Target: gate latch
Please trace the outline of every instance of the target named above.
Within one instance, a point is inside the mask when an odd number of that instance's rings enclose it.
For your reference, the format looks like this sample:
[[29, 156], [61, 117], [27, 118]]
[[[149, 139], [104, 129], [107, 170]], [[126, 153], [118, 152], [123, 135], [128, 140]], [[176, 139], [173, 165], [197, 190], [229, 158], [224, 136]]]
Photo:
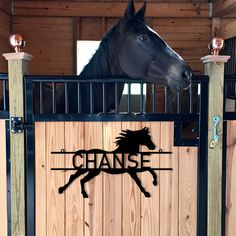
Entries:
[[210, 148], [214, 148], [218, 142], [219, 141], [219, 137], [217, 131], [217, 126], [220, 121], [220, 117], [218, 115], [214, 115], [213, 119], [214, 123], [213, 132], [213, 137], [215, 137], [211, 140], [210, 147]]
[[32, 126], [32, 125], [24, 123], [23, 122], [23, 118], [21, 117], [11, 117], [11, 132], [14, 133], [22, 133], [24, 130], [25, 129]]

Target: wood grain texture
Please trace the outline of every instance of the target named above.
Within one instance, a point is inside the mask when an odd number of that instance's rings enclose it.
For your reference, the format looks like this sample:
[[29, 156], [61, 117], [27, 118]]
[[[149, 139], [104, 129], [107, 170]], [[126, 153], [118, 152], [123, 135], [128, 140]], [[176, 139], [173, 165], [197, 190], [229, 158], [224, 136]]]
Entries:
[[35, 57], [31, 64], [30, 69], [30, 74], [51, 75], [56, 75], [73, 74], [74, 69], [73, 66], [73, 23], [73, 19], [68, 17], [13, 17], [12, 23], [13, 31], [21, 32], [24, 36], [27, 41], [27, 51]]
[[197, 148], [193, 147], [179, 147], [179, 235], [184, 236], [197, 236], [197, 162], [198, 164], [197, 157]]
[[[1, 43], [0, 46], [0, 55], [4, 54], [2, 53], [10, 52], [10, 49], [8, 41], [11, 30], [10, 21], [11, 23], [11, 16], [3, 10], [2, 10], [0, 6], [0, 33], [1, 31], [0, 38]], [[0, 58], [0, 72], [7, 72], [7, 62], [1, 55]], [[1, 3], [3, 1], [0, 1], [0, 5]], [[2, 93], [1, 91], [0, 94]]]
[[[14, 133], [10, 132], [10, 148], [11, 170], [11, 231], [13, 235], [20, 236], [25, 234], [25, 170], [25, 150], [24, 133]], [[24, 94], [23, 89], [23, 75], [27, 74], [28, 68], [28, 61], [24, 59], [9, 59], [8, 61], [9, 73], [8, 71], [9, 85], [9, 117], [22, 117], [24, 122], [24, 103], [23, 98]]]
[[[103, 194], [103, 175], [101, 172], [100, 174], [85, 184], [85, 188], [90, 198], [85, 199], [84, 204], [84, 236], [91, 236], [104, 235], [103, 228], [103, 203], [104, 205], [103, 199], [104, 195]], [[87, 150], [95, 148], [103, 149], [103, 126], [102, 122], [84, 122], [85, 148]]]
[[60, 151], [61, 149], [65, 149], [64, 144], [64, 122], [50, 122], [46, 124], [46, 138], [45, 142], [47, 143], [46, 151], [47, 179], [47, 191], [46, 189], [47, 197], [47, 226], [46, 224], [47, 230], [47, 235], [64, 236], [65, 230], [65, 194], [58, 194], [58, 188], [63, 185], [64, 185], [65, 181], [65, 173], [61, 171], [52, 171], [51, 168], [62, 167], [62, 169], [65, 165], [65, 160], [64, 155], [60, 154], [51, 154], [52, 151]]
[[7, 214], [7, 179], [6, 152], [6, 137], [5, 120], [0, 120], [0, 200], [1, 198], [0, 205], [0, 223], [1, 221], [0, 234], [2, 236], [7, 236], [8, 229]]
[[220, 25], [218, 29], [216, 30], [216, 34], [221, 36], [225, 39], [228, 39], [232, 37], [235, 37], [236, 33], [236, 16], [233, 18], [222, 18], [220, 21]]
[[[123, 16], [124, 11], [127, 7], [127, 3], [119, 2], [68, 2], [64, 1], [58, 2], [48, 1], [44, 1], [43, 8], [41, 2], [33, 1], [13, 1], [13, 15], [48, 16], [74, 16], [97, 17], [118, 17]], [[201, 3], [160, 3], [150, 2], [147, 6], [146, 17], [155, 17], [157, 16], [162, 17], [209, 17], [209, 4]], [[134, 5], [136, 5], [137, 9], [140, 8], [142, 3], [138, 3]]]
[[160, 155], [160, 163], [161, 167], [172, 168], [174, 169], [171, 171], [161, 171], [160, 174], [160, 186], [159, 184], [160, 190], [160, 235], [175, 236], [179, 230], [179, 226], [178, 221], [179, 221], [177, 212], [180, 210], [178, 205], [179, 201], [179, 191], [178, 193], [179, 186], [178, 177], [179, 173], [178, 158], [178, 148], [173, 146], [173, 136], [174, 138], [173, 128], [174, 124], [171, 122], [161, 122], [161, 140], [160, 145], [162, 150], [166, 151], [170, 151], [173, 153], [169, 155]]
[[[157, 175], [158, 186], [153, 186], [153, 178], [149, 172], [142, 172], [142, 182], [145, 187], [151, 194], [151, 198], [147, 198], [142, 195], [141, 196], [141, 236], [160, 236], [160, 216], [161, 218], [160, 209], [160, 171], [155, 171]], [[149, 127], [151, 137], [153, 142], [156, 146], [156, 148], [158, 151], [161, 146], [161, 128], [160, 130], [161, 122], [141, 122], [142, 127]], [[154, 155], [151, 159], [151, 167], [160, 167], [160, 155]], [[143, 151], [147, 151], [147, 148], [143, 148]]]
[[[132, 178], [127, 173], [123, 175], [122, 176], [122, 203], [123, 201], [122, 208], [122, 225], [123, 235], [132, 236], [140, 236], [141, 234], [140, 230], [141, 224], [141, 217], [140, 219], [141, 211], [140, 207], [141, 205], [141, 194], [140, 190]], [[127, 130], [125, 129], [134, 130], [140, 130], [141, 128], [141, 123], [139, 122], [122, 122], [122, 130]], [[141, 174], [139, 173], [137, 174], [141, 181]], [[127, 155], [126, 158], [128, 158]]]
[[[36, 227], [36, 235], [40, 235], [45, 236], [47, 235], [47, 186], [47, 171], [48, 165], [47, 167], [46, 152], [46, 124], [43, 122], [36, 122], [35, 125], [35, 137], [37, 137], [35, 144], [35, 177], [36, 175], [35, 182], [35, 198], [36, 206], [35, 210], [36, 214], [35, 213]], [[44, 226], [46, 227], [42, 227], [42, 225]], [[40, 141], [37, 140], [42, 140]]]
[[[122, 175], [118, 174], [118, 175], [105, 174], [103, 176], [104, 185], [103, 194], [104, 194], [103, 199], [103, 236], [118, 236], [122, 235]], [[103, 122], [103, 136], [104, 150], [113, 150], [117, 147], [114, 142], [115, 139], [121, 131], [121, 122]]]
[[[36, 123], [36, 166], [37, 170], [36, 183], [36, 195], [37, 203], [36, 214], [37, 234], [41, 236], [48, 235], [109, 236], [138, 236], [185, 235], [196, 236], [196, 201], [197, 191], [196, 187], [197, 181], [197, 148], [173, 147], [173, 122], [167, 122], [54, 122]], [[151, 198], [145, 198], [128, 174], [121, 175], [101, 174], [85, 184], [85, 188], [90, 198], [83, 199], [80, 186], [80, 176], [62, 195], [58, 194], [58, 188], [66, 183], [71, 172], [50, 171], [50, 167], [71, 167], [71, 160], [69, 155], [51, 155], [50, 151], [60, 151], [63, 147], [67, 151], [73, 151], [84, 148], [86, 149], [97, 148], [110, 151], [115, 149], [115, 139], [123, 129], [137, 130], [144, 127], [149, 127], [151, 136], [157, 151], [160, 147], [165, 151], [172, 151], [173, 155], [153, 155], [152, 164], [156, 167], [172, 167], [174, 171], [158, 171], [158, 186], [153, 186], [150, 172], [139, 174], [144, 188], [151, 193]], [[40, 226], [45, 223], [45, 227]]]
[[215, 0], [214, 3], [214, 9], [213, 7], [214, 11], [214, 16], [219, 17], [223, 17], [229, 15], [229, 14], [234, 12], [235, 14], [236, 8], [236, 4], [235, 0]]
[[236, 153], [236, 136], [235, 132], [236, 128], [236, 121], [228, 121], [227, 124], [227, 149], [226, 180], [226, 219], [225, 232], [225, 236], [234, 236], [235, 232], [236, 212], [236, 206], [235, 202], [236, 196], [236, 159], [235, 161]]
[[223, 95], [224, 87], [223, 89], [224, 73], [224, 64], [215, 62], [209, 62], [205, 64], [205, 72], [209, 77], [209, 92], [208, 107], [209, 105], [208, 114], [208, 147], [210, 146], [211, 140], [214, 138], [213, 133], [214, 121], [213, 119], [214, 115], [218, 115], [221, 119], [217, 126], [218, 130], [219, 140], [217, 145], [213, 148], [208, 148], [208, 236], [221, 236], [222, 199], [222, 141], [223, 119]]
[[[74, 181], [69, 188], [65, 192], [65, 229], [66, 235], [83, 236], [84, 230], [84, 201], [83, 197], [81, 193], [80, 181], [81, 177]], [[65, 122], [65, 151], [75, 151], [80, 149], [84, 149], [84, 122]], [[72, 155], [68, 153], [65, 157], [65, 167], [73, 167], [72, 162]], [[65, 183], [68, 181], [71, 174], [75, 173], [75, 171], [67, 171], [65, 174]], [[84, 163], [82, 159], [78, 165]]]

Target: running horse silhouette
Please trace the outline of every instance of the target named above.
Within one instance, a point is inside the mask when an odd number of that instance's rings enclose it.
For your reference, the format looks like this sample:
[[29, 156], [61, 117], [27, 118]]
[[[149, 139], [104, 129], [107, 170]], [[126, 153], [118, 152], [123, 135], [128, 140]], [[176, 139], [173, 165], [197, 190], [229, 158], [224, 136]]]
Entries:
[[[124, 15], [116, 25], [109, 31], [105, 35], [102, 40], [98, 49], [92, 57], [88, 64], [84, 68], [80, 74], [81, 79], [93, 78], [99, 80], [101, 76], [105, 76], [108, 81], [114, 77], [127, 76], [133, 79], [141, 79], [159, 84], [168, 86], [175, 91], [180, 91], [188, 88], [191, 83], [192, 72], [190, 68], [178, 54], [167, 45], [167, 44], [156, 32], [146, 25], [144, 18], [146, 7], [146, 3], [144, 3], [140, 10], [136, 14], [133, 0], [130, 0]], [[90, 104], [93, 103], [93, 113], [98, 113], [103, 111], [103, 103], [102, 99], [103, 89], [102, 85], [98, 83], [93, 84], [93, 88], [90, 94], [89, 83], [81, 85], [80, 93], [81, 113], [91, 113]], [[115, 106], [115, 96], [117, 96], [119, 104], [123, 91], [124, 83], [118, 83], [117, 95], [115, 92], [115, 84], [111, 82], [105, 86], [106, 111], [114, 110]], [[77, 113], [77, 88], [70, 85], [69, 95], [70, 113]], [[62, 102], [65, 100], [63, 96]], [[92, 93], [92, 98], [89, 97]]]
[[[81, 154], [90, 153], [104, 153], [102, 154], [111, 153], [135, 154], [134, 155], [140, 151], [140, 146], [143, 145], [147, 147], [148, 149], [153, 150], [155, 149], [155, 145], [152, 141], [150, 136], [149, 129], [146, 127], [142, 129], [137, 131], [123, 130], [119, 137], [115, 138], [117, 139], [116, 143], [118, 147], [113, 151], [110, 152], [98, 149], [84, 150], [78, 150], [74, 155], [74, 157], [78, 155], [82, 157]], [[83, 174], [88, 173], [80, 180], [81, 188], [81, 192], [84, 198], [89, 197], [85, 190], [85, 183], [89, 181], [101, 173], [101, 171], [111, 174], [119, 174], [128, 173], [135, 182], [146, 197], [150, 197], [150, 193], [146, 191], [142, 185], [140, 180], [137, 175], [137, 172], [149, 171], [153, 177], [153, 185], [156, 186], [157, 184], [157, 176], [155, 172], [150, 167], [146, 167], [142, 169], [131, 168], [121, 169], [122, 168], [116, 169], [111, 168], [103, 169], [83, 169], [81, 165], [75, 173], [70, 176], [68, 183], [58, 189], [58, 192], [61, 194], [68, 188], [72, 182]]]

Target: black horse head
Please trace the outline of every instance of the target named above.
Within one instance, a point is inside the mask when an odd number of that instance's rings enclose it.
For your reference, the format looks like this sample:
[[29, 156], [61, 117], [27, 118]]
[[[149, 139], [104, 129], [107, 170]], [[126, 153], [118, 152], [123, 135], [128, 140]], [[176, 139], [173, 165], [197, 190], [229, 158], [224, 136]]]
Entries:
[[[141, 79], [163, 85], [167, 85], [173, 90], [178, 92], [189, 87], [191, 82], [192, 73], [190, 68], [178, 54], [172, 50], [162, 38], [154, 31], [146, 25], [144, 18], [146, 7], [145, 3], [139, 11], [135, 13], [134, 0], [130, 0], [124, 15], [120, 20], [103, 38], [98, 49], [89, 62], [84, 68], [80, 75], [84, 78], [93, 77], [99, 80], [99, 76], [107, 76], [108, 79], [114, 76], [126, 76], [137, 79]], [[106, 111], [114, 110], [115, 106], [115, 87], [114, 83], [109, 83], [103, 92], [101, 84], [97, 83], [93, 88], [93, 92], [89, 89], [89, 85], [83, 85], [80, 92], [82, 112], [87, 113], [98, 113], [103, 111], [102, 94], [105, 90], [106, 103]], [[120, 100], [122, 95], [124, 84], [119, 83], [116, 97]], [[76, 104], [77, 98], [70, 98], [74, 101], [72, 105], [76, 108]], [[71, 96], [77, 92], [70, 92]], [[94, 104], [92, 110], [90, 104]]]
[[132, 153], [136, 153], [140, 151], [140, 149], [139, 151], [141, 145], [146, 146], [148, 149], [153, 150], [155, 149], [155, 145], [152, 140], [150, 135], [149, 128], [145, 127], [143, 129], [134, 131], [130, 130], [122, 130], [122, 131], [118, 137], [116, 139], [118, 140], [114, 143], [116, 143], [118, 147], [113, 151], [115, 152]]
[[146, 25], [144, 18], [146, 7], [146, 2], [143, 6], [136, 14], [133, 1], [131, 0], [129, 3], [124, 16], [120, 21], [117, 27], [117, 31], [119, 32], [119, 51], [117, 55], [118, 56], [120, 65], [123, 71], [129, 76], [133, 78], [143, 78], [146, 80], [169, 86], [176, 91], [188, 88], [190, 84], [192, 75], [191, 69], [177, 53], [167, 45], [167, 44], [156, 32]]

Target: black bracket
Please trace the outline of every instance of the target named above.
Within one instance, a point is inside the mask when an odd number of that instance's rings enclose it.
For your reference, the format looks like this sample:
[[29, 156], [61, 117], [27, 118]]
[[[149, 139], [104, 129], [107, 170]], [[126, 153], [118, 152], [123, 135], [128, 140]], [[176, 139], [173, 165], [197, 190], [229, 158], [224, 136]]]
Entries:
[[11, 132], [14, 133], [21, 133], [27, 128], [31, 127], [32, 125], [24, 123], [23, 122], [23, 118], [21, 117], [11, 117]]

